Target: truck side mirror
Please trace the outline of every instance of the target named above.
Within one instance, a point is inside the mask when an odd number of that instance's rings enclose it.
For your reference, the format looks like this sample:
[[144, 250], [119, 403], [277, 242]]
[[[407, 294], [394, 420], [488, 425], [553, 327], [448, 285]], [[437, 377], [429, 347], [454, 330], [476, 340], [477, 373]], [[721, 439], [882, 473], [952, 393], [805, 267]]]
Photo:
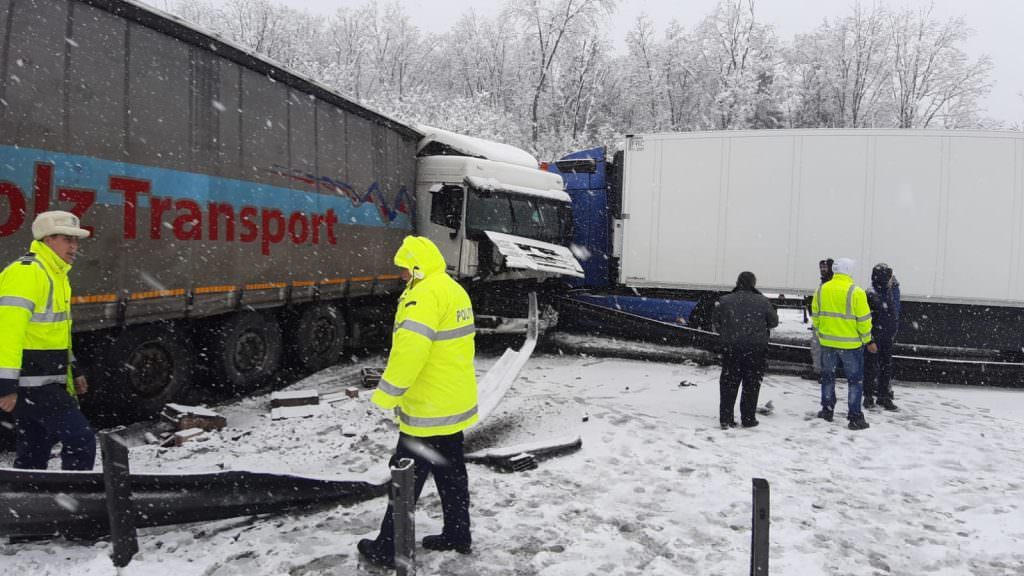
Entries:
[[444, 185], [435, 190], [431, 190], [432, 197], [430, 218], [431, 222], [452, 229], [450, 236], [453, 240], [457, 236], [461, 223], [464, 190], [461, 186], [449, 185]]

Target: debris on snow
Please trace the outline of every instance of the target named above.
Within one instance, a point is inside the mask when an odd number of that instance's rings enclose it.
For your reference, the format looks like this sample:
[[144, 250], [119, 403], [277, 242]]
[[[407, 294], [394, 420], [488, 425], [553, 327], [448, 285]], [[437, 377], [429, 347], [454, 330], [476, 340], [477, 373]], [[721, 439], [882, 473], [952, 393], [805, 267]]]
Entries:
[[271, 420], [277, 420], [295, 418], [305, 418], [313, 416], [323, 411], [321, 405], [318, 404], [314, 405], [283, 406], [271, 409]]
[[361, 371], [361, 378], [363, 387], [369, 389], [377, 386], [383, 373], [383, 369], [378, 367], [363, 367]]
[[181, 446], [188, 442], [197, 441], [203, 441], [208, 439], [208, 437], [205, 430], [201, 428], [189, 428], [175, 432], [163, 445], [166, 447], [171, 446]]
[[292, 390], [288, 391], [282, 391], [274, 392], [271, 396], [271, 407], [275, 408], [291, 406], [299, 406], [318, 405], [320, 402], [319, 392], [315, 390]]
[[171, 424], [179, 431], [195, 428], [203, 430], [218, 430], [224, 428], [227, 423], [226, 418], [217, 412], [201, 407], [184, 405], [172, 403], [167, 403], [160, 415], [161, 419]]

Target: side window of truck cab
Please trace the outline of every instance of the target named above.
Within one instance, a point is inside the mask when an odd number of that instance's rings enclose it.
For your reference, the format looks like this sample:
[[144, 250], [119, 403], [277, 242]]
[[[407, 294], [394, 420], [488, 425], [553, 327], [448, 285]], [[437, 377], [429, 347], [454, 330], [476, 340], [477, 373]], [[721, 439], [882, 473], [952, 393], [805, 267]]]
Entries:
[[460, 228], [464, 192], [462, 187], [453, 185], [445, 185], [436, 190], [432, 190], [430, 222], [455, 230]]

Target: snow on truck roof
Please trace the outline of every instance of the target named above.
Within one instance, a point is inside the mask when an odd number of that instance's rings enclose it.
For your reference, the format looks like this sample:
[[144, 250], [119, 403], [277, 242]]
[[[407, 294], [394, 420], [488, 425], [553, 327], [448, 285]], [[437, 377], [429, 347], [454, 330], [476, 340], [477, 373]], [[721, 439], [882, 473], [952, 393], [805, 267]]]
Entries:
[[458, 134], [445, 130], [424, 125], [417, 125], [412, 126], [424, 135], [417, 147], [418, 153], [432, 143], [439, 143], [467, 156], [476, 157], [498, 162], [502, 162], [532, 168], [539, 168], [539, 162], [535, 157], [523, 150], [513, 146], [469, 136]]
[[492, 191], [502, 191], [538, 197], [568, 203], [572, 202], [569, 194], [563, 191], [551, 189], [545, 190], [502, 182], [495, 178], [471, 176], [467, 176], [466, 179], [471, 186], [479, 190]]

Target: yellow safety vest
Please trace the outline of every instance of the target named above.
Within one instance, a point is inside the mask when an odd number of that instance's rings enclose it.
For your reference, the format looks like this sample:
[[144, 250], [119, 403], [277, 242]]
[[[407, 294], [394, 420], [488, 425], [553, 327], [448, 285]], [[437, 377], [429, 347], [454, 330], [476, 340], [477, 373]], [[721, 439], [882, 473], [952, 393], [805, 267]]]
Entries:
[[74, 397], [74, 388], [71, 374], [73, 359], [71, 348], [71, 329], [72, 323], [70, 311], [71, 289], [67, 274], [71, 267], [42, 241], [32, 241], [30, 252], [5, 268], [0, 275], [0, 380], [0, 396], [26, 389], [56, 383], [65, 385], [69, 393]]
[[401, 431], [412, 436], [423, 437], [450, 435], [465, 429], [478, 420], [477, 389], [474, 364], [475, 346], [475, 330], [472, 304], [466, 291], [446, 273], [444, 259], [435, 245], [426, 238], [410, 236], [406, 238], [394, 261], [397, 265], [409, 269], [413, 276], [399, 300], [388, 363], [371, 401], [385, 409], [395, 409]]
[[853, 280], [849, 275], [836, 273], [832, 280], [820, 286], [816, 292], [812, 301], [812, 320], [818, 339], [822, 346], [841, 349], [855, 349], [871, 342], [871, 314], [865, 291], [854, 284]]

